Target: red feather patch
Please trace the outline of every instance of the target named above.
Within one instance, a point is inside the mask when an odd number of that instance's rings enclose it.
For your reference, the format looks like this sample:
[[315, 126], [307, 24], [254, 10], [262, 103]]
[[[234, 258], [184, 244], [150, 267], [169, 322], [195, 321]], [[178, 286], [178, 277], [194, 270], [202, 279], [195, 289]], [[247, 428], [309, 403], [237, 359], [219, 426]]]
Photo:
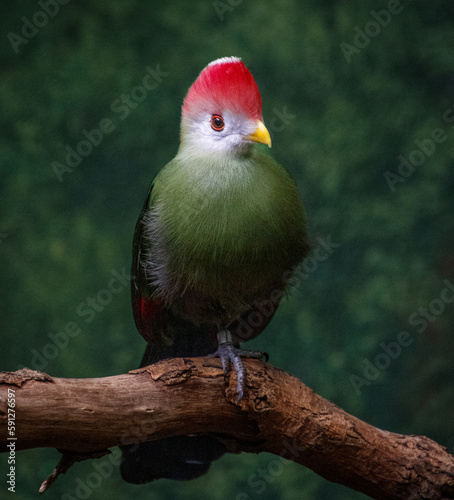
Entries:
[[159, 327], [162, 311], [164, 308], [164, 302], [157, 300], [150, 300], [140, 297], [137, 305], [139, 309], [138, 314], [136, 315], [136, 324], [140, 333], [148, 343], [153, 340], [153, 336]]
[[213, 114], [220, 114], [227, 109], [239, 114], [243, 114], [249, 118], [262, 120], [262, 102], [259, 90], [253, 76], [239, 58], [233, 57], [225, 57], [212, 62], [204, 69], [189, 90], [183, 105], [183, 115], [195, 115], [201, 112], [209, 112]]

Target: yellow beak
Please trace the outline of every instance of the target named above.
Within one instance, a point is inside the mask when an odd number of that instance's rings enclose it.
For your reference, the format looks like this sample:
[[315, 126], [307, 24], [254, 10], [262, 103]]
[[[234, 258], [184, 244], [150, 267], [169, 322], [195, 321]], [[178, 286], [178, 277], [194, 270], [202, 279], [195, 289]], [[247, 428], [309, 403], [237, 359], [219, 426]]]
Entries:
[[270, 135], [267, 129], [261, 120], [257, 120], [256, 125], [256, 130], [251, 134], [247, 136], [248, 139], [252, 141], [267, 144], [271, 149], [271, 140]]

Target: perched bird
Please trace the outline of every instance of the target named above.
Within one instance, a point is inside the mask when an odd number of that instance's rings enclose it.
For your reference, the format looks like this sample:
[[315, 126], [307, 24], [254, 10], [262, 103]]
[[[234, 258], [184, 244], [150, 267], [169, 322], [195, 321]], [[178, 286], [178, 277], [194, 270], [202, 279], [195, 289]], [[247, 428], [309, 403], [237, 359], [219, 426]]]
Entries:
[[[176, 156], [155, 176], [135, 229], [132, 270], [132, 305], [136, 326], [148, 343], [141, 367], [169, 357], [216, 355], [220, 357], [226, 372], [231, 361], [238, 376], [238, 400], [244, 395], [244, 372], [241, 357], [263, 357], [263, 352], [241, 350], [238, 343], [257, 337], [269, 323], [284, 293], [289, 276], [309, 251], [304, 210], [295, 182], [284, 168], [254, 146], [256, 142], [271, 145], [270, 134], [263, 123], [261, 98], [255, 79], [238, 57], [223, 57], [208, 64], [188, 91], [182, 110], [180, 147]], [[210, 436], [178, 436], [135, 446], [123, 447], [122, 477], [128, 482], [142, 483], [163, 477], [173, 479], [191, 479], [206, 473], [211, 462], [225, 452], [224, 445]]]

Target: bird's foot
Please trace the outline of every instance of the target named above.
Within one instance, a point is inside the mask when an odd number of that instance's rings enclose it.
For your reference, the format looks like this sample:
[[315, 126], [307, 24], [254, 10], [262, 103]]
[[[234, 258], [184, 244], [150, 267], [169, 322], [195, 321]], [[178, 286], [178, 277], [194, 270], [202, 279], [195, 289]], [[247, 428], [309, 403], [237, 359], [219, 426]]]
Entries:
[[244, 382], [245, 372], [241, 357], [244, 357], [260, 359], [265, 357], [267, 361], [269, 357], [267, 353], [260, 351], [244, 350], [234, 345], [232, 340], [232, 336], [228, 330], [218, 332], [218, 348], [215, 353], [209, 355], [212, 357], [220, 357], [224, 371], [226, 375], [231, 361], [237, 374], [237, 392], [238, 394], [237, 403], [239, 403], [243, 396], [244, 390]]

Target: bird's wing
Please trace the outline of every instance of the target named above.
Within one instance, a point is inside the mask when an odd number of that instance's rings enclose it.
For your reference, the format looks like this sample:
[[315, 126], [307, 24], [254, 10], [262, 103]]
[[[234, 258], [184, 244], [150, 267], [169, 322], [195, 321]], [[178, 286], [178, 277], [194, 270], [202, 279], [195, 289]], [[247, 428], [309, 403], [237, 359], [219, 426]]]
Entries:
[[228, 327], [232, 335], [234, 342], [238, 344], [251, 340], [258, 336], [268, 325], [273, 317], [279, 305], [283, 292], [282, 293], [277, 300], [274, 296], [272, 302], [269, 298], [261, 301], [254, 301], [250, 308], [244, 313]]
[[153, 339], [153, 333], [157, 331], [159, 323], [164, 307], [164, 302], [153, 296], [153, 290], [147, 278], [143, 265], [142, 259], [146, 249], [146, 242], [144, 236], [144, 222], [150, 209], [150, 202], [153, 186], [153, 182], [150, 187], [141, 213], [136, 224], [133, 243], [133, 254], [131, 272], [131, 292], [132, 306], [135, 323], [140, 334], [150, 343]]

